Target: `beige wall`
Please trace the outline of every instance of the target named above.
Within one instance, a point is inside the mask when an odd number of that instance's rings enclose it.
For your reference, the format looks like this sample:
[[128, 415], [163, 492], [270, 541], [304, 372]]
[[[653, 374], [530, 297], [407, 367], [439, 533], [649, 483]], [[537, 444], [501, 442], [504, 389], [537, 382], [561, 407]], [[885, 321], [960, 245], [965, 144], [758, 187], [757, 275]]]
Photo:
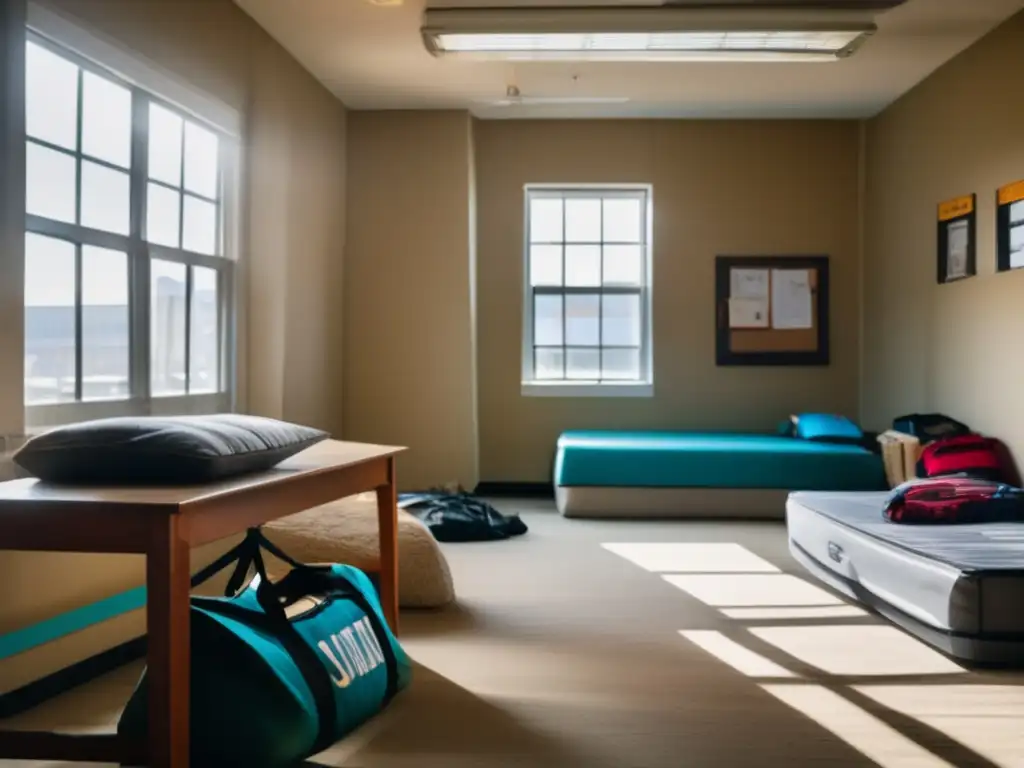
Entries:
[[[852, 122], [573, 121], [494, 121], [477, 123], [479, 385], [481, 478], [494, 481], [548, 481], [557, 433], [568, 428], [771, 429], [791, 412], [802, 410], [836, 411], [856, 416], [858, 379], [858, 125]], [[541, 183], [648, 183], [653, 185], [653, 313], [655, 397], [651, 398], [531, 398], [520, 395], [524, 184]], [[832, 366], [820, 368], [719, 368], [714, 363], [714, 259], [717, 254], [828, 254], [832, 281]]]
[[[867, 423], [880, 428], [901, 412], [938, 410], [964, 420], [973, 427], [1004, 439], [1019, 459], [1024, 458], [1024, 411], [1019, 388], [1024, 378], [1021, 331], [1024, 326], [1024, 271], [995, 274], [995, 191], [1001, 185], [1024, 178], [1024, 102], [1021, 98], [1020, 73], [1024, 71], [1024, 14], [1020, 14], [948, 64], [873, 121], [868, 129], [867, 220], [865, 259], [865, 337], [863, 413]], [[941, 200], [973, 192], [978, 194], [977, 277], [947, 285], [936, 285], [936, 206]]]
[[477, 479], [477, 439], [475, 396], [471, 219], [471, 190], [473, 185], [472, 122], [464, 112], [350, 113], [348, 130], [348, 192], [345, 297], [344, 422], [347, 439], [408, 446], [411, 450], [399, 459], [398, 476], [402, 488], [419, 489], [455, 480], [472, 489]]
[[[5, 443], [5, 435], [19, 435], [23, 430], [23, 384], [24, 376], [20, 362], [24, 359], [23, 328], [25, 182], [24, 129], [24, 74], [25, 44], [24, 39], [25, 7], [23, 2], [0, 2], [0, 443]], [[0, 445], [0, 464], [3, 463], [4, 446]], [[0, 480], [4, 469], [0, 466]]]
[[[47, 5], [98, 35], [147, 59], [150, 63], [241, 112], [245, 122], [243, 149], [246, 170], [241, 205], [242, 274], [238, 291], [246, 309], [241, 355], [244, 364], [242, 398], [250, 412], [300, 421], [341, 433], [341, 286], [345, 212], [345, 108], [229, 0], [48, 0]], [[0, 552], [0, 634], [142, 583], [142, 558], [122, 556], [50, 555]], [[0, 663], [0, 692], [141, 632], [142, 618], [136, 613]], [[0, 318], [18, 318], [0, 323], [0, 369], [16, 372], [11, 384], [0, 378], [0, 434], [22, 430], [20, 295], [5, 279], [0, 294]], [[195, 562], [207, 561], [223, 544], [194, 553]], [[22, 222], [0, 219], [8, 238], [13, 225], [20, 239]]]

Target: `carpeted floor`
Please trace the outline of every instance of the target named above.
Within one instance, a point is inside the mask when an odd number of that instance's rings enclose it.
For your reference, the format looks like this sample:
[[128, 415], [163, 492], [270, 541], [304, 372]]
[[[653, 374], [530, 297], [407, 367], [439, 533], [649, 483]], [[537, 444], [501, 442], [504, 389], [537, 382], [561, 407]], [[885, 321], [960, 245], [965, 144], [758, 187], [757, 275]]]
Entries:
[[[875, 618], [852, 609], [814, 585], [788, 556], [782, 523], [569, 521], [557, 516], [550, 502], [498, 502], [499, 509], [523, 514], [532, 531], [510, 542], [446, 545], [460, 606], [440, 613], [404, 613], [402, 640], [418, 665], [415, 682], [383, 715], [316, 760], [323, 765], [351, 768], [777, 768], [784, 766], [850, 768], [1024, 767], [1024, 674], [1001, 672], [968, 672]], [[100, 726], [111, 722], [139, 671], [125, 669], [25, 716], [23, 724], [76, 723]]]

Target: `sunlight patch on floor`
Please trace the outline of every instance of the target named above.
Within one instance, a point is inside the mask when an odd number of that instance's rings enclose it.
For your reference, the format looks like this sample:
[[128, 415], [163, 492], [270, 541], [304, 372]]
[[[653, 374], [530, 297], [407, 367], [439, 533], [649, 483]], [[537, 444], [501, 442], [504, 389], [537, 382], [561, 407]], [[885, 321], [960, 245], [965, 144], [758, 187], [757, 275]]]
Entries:
[[718, 607], [770, 607], [820, 606], [843, 605], [842, 600], [794, 575], [778, 573], [774, 574], [731, 574], [663, 575], [663, 579], [709, 606]]
[[739, 621], [770, 620], [794, 620], [844, 618], [856, 618], [868, 616], [866, 611], [851, 605], [837, 605], [835, 606], [757, 607], [743, 608], [727, 608], [721, 609], [721, 613], [728, 618]]
[[602, 544], [603, 548], [649, 571], [659, 573], [779, 573], [780, 569], [737, 543], [608, 543]]
[[796, 674], [752, 651], [717, 631], [691, 630], [681, 630], [680, 635], [739, 672], [750, 677], [767, 678], [794, 678]]
[[792, 656], [829, 674], [859, 676], [923, 675], [965, 673], [966, 670], [930, 647], [891, 626], [883, 625], [833, 625], [829, 626], [784, 626], [747, 628], [753, 635]]
[[1020, 727], [1024, 719], [1024, 688], [1019, 686], [967, 685], [950, 686], [862, 685], [853, 686], [855, 690], [888, 708], [912, 718], [946, 735], [1002, 768], [1024, 768], [1024, 728]]
[[808, 717], [884, 768], [954, 768], [951, 764], [935, 755], [886, 724], [836, 693], [816, 685], [790, 684], [768, 684], [761, 687], [779, 700]]

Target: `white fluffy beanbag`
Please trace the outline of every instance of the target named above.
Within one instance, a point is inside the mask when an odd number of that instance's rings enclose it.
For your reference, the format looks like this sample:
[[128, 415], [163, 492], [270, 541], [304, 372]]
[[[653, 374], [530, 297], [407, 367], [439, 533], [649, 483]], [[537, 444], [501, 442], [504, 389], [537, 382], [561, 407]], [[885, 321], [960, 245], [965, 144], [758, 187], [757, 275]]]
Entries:
[[[274, 521], [264, 526], [265, 535], [285, 552], [301, 562], [347, 564], [372, 572], [379, 570], [379, 542], [376, 497], [372, 492], [350, 497]], [[400, 509], [398, 513], [399, 603], [402, 608], [439, 608], [454, 601], [453, 581], [447, 561], [432, 534], [416, 517]], [[278, 578], [287, 572], [287, 566], [269, 556], [267, 565], [270, 578]]]

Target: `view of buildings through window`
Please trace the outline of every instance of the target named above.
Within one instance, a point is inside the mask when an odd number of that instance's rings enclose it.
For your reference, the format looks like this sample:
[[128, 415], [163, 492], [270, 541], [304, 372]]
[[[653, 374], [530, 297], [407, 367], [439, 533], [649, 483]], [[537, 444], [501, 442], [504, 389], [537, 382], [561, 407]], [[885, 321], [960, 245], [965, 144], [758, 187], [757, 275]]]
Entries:
[[217, 134], [141, 91], [77, 62], [73, 56], [31, 39], [27, 45], [26, 124], [25, 385], [26, 405], [213, 393], [221, 391], [223, 277], [230, 264], [222, 256], [222, 167]]

